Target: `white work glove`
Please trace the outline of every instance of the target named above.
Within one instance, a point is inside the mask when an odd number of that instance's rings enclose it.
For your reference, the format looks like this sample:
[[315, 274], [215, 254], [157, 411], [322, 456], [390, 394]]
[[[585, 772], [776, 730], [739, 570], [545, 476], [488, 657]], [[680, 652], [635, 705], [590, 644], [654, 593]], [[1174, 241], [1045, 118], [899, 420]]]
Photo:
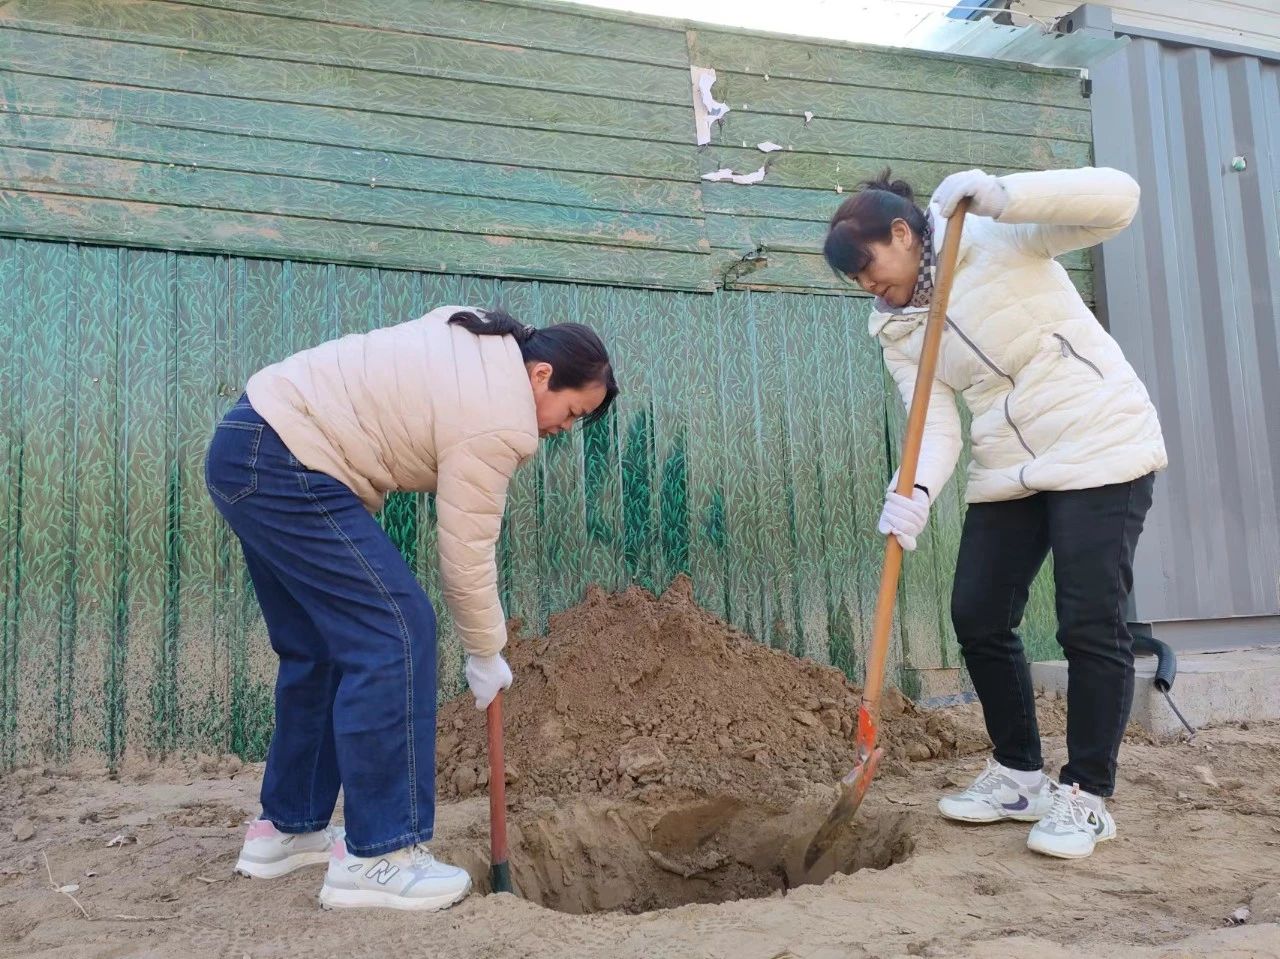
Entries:
[[468, 656], [465, 672], [467, 681], [471, 691], [475, 698], [477, 710], [486, 710], [500, 691], [511, 688], [513, 677], [510, 667], [500, 654], [488, 656]]
[[975, 215], [993, 218], [997, 218], [1003, 213], [1008, 201], [1006, 189], [998, 177], [975, 169], [953, 174], [944, 179], [934, 194], [931, 203], [937, 206], [942, 217], [949, 218], [955, 211], [961, 199], [965, 197], [973, 198], [968, 212]]
[[916, 487], [910, 497], [903, 496], [892, 490], [887, 493], [885, 505], [878, 526], [879, 532], [884, 535], [894, 535], [904, 550], [911, 551], [916, 550], [918, 537], [923, 533], [928, 520], [930, 509], [930, 500], [928, 494]]

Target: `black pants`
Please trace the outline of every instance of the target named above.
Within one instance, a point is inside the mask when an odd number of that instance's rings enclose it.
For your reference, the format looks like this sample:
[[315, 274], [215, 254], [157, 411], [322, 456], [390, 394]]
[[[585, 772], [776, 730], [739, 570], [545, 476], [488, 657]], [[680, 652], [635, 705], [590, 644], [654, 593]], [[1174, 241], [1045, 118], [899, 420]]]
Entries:
[[1134, 681], [1132, 639], [1126, 624], [1125, 607], [1132, 585], [1132, 559], [1153, 496], [1153, 474], [1131, 482], [1086, 490], [1040, 493], [1021, 500], [970, 505], [965, 522], [953, 590], [952, 617], [965, 661], [983, 709], [996, 760], [1010, 768], [1031, 771], [1043, 766], [1029, 665], [1016, 629], [1021, 623], [1031, 584], [1049, 551], [1053, 552], [1059, 641], [1068, 662], [1068, 761], [1059, 779], [1101, 797], [1113, 794], [1117, 754], [1131, 709]]

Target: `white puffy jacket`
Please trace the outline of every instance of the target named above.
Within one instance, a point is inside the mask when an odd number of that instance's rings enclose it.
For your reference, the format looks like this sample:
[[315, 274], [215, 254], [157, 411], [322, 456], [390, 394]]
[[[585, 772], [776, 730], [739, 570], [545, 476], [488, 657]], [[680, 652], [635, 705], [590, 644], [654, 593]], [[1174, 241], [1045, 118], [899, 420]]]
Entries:
[[[935, 498], [954, 470], [962, 446], [961, 425], [954, 397], [960, 393], [972, 414], [968, 502], [989, 502], [1020, 498], [1039, 492], [1090, 488], [1129, 481], [1166, 467], [1167, 457], [1158, 418], [1147, 391], [1119, 347], [1092, 314], [1055, 257], [1102, 242], [1130, 225], [1139, 204], [1139, 186], [1130, 176], [1114, 169], [1082, 169], [1012, 174], [1001, 178], [1009, 199], [1000, 219], [966, 216], [917, 477]], [[908, 407], [914, 388], [928, 311], [891, 309], [878, 300], [870, 318], [870, 332], [880, 340], [887, 365]], [[930, 206], [936, 250], [941, 250], [947, 222]]]

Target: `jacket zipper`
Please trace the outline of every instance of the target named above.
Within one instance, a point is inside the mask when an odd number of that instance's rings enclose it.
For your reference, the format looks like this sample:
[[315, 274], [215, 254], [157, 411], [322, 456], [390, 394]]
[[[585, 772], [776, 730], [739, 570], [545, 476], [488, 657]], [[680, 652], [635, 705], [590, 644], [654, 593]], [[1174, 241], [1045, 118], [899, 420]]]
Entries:
[[[946, 323], [965, 343], [991, 371], [1008, 382], [1012, 388], [1016, 386], [1014, 378], [999, 367], [948, 317]], [[1003, 404], [1003, 415], [1024, 450], [1034, 459], [1036, 454], [1026, 441], [1021, 431], [1012, 418], [1009, 408], [1009, 395], [1006, 394]], [[1026, 490], [1035, 492], [1023, 481], [1024, 466], [1019, 475], [1019, 482]]]
[[1063, 358], [1073, 357], [1093, 370], [1100, 379], [1106, 379], [1101, 371], [1095, 364], [1078, 353], [1066, 337], [1056, 333], [1052, 335], [1060, 342], [1060, 351]]

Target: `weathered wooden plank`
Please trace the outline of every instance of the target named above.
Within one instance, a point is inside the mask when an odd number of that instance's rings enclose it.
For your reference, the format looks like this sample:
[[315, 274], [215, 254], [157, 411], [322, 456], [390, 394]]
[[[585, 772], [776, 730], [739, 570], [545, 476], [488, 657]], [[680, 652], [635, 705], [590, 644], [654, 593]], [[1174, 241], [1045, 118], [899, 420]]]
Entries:
[[[834, 276], [820, 254], [795, 253], [780, 251], [766, 252], [768, 263], [766, 267], [740, 276], [731, 282], [731, 288], [764, 290], [775, 288], [842, 294], [854, 297], [866, 297], [857, 286]], [[713, 274], [720, 283], [726, 272], [746, 251], [741, 249], [727, 250], [714, 248], [712, 252]], [[1073, 281], [1087, 302], [1091, 302], [1093, 295], [1093, 276], [1091, 270], [1068, 270]]]
[[699, 189], [697, 183], [521, 167], [506, 163], [473, 162], [452, 157], [440, 158], [341, 146], [336, 147], [259, 136], [177, 128], [124, 117], [107, 120], [9, 113], [0, 129], [0, 144], [185, 166], [298, 177], [312, 180], [427, 191], [459, 197], [523, 201], [569, 207], [674, 216], [699, 216]]
[[[889, 167], [895, 177], [914, 184], [936, 184], [952, 172], [973, 168], [958, 161], [923, 161], [897, 157], [818, 154], [798, 152], [774, 153], [772, 162], [754, 147], [719, 146], [705, 150], [699, 157], [699, 171], [710, 172], [726, 166], [737, 172], [751, 172], [766, 164], [766, 177], [759, 186], [775, 189], [813, 190], [839, 197], [850, 192], [861, 182], [877, 175]], [[737, 184], [704, 181], [704, 193], [709, 197], [714, 191], [720, 194], [719, 204], [729, 203], [723, 197], [731, 191], [748, 189]], [[1046, 168], [1047, 165], [1025, 166], [990, 163], [981, 168], [994, 174]], [[786, 204], [791, 198], [770, 199], [766, 196], [761, 198], [761, 203]], [[922, 200], [929, 193], [922, 187]]]
[[[683, 27], [678, 24], [638, 22], [633, 18], [585, 7], [529, 3], [477, 3], [473, 0], [432, 0], [428, 5], [416, 0], [289, 0], [288, 16], [341, 24], [354, 24], [408, 32], [500, 43], [532, 49], [543, 49], [684, 67], [687, 57]], [[192, 6], [279, 14], [278, 0], [187, 0]]]
[[[110, 188], [109, 183], [138, 184], [137, 191], [172, 201], [186, 200], [200, 206], [219, 201], [222, 186], [237, 186], [236, 175], [204, 171], [188, 173], [178, 172], [152, 164], [143, 166], [143, 173], [136, 172], [138, 167], [80, 156], [48, 154], [38, 151], [9, 150], [0, 159], [4, 174], [0, 182], [5, 187], [22, 187], [25, 182], [37, 182], [41, 188], [110, 197], [133, 190]], [[745, 252], [761, 245], [778, 254], [792, 252], [817, 255], [824, 235], [824, 224], [805, 220], [750, 218], [743, 216], [711, 215], [708, 221], [709, 236], [715, 246]], [[284, 194], [285, 198], [297, 198], [297, 207], [267, 199], [260, 205], [273, 207], [268, 213], [323, 215], [323, 204], [306, 205], [311, 200], [301, 188]], [[1067, 264], [1076, 270], [1089, 269], [1084, 254], [1072, 254]], [[253, 178], [251, 183], [238, 183], [242, 196], [253, 196], [252, 183], [271, 178]], [[358, 211], [344, 210], [341, 201], [334, 201], [334, 212], [358, 215]], [[413, 223], [417, 219], [410, 212], [397, 216], [400, 223]], [[364, 195], [385, 196], [385, 191], [366, 191]], [[439, 227], [448, 228], [448, 220], [435, 220]], [[185, 196], [183, 192], [183, 178], [190, 179]], [[805, 286], [794, 281], [785, 286]]]
[[[776, 287], [832, 293], [860, 298], [866, 296], [856, 285], [835, 277], [820, 255], [767, 250], [767, 266], [731, 277], [727, 286], [734, 289], [765, 289]], [[727, 270], [738, 262], [744, 251], [714, 248], [712, 252], [712, 272], [718, 282], [723, 282]]]
[[155, 90], [109, 82], [83, 81], [0, 69], [0, 103], [9, 112], [38, 112], [70, 117], [105, 120], [131, 118], [159, 125], [261, 136], [268, 129], [272, 139], [380, 150], [450, 160], [470, 160], [516, 166], [689, 181], [696, 180], [691, 134], [674, 142], [649, 141], [641, 147], [634, 141], [614, 137], [422, 117], [293, 103], [233, 99], [205, 93]]
[[[823, 154], [843, 156], [884, 155], [888, 157], [953, 164], [955, 169], [994, 166], [1040, 169], [1058, 166], [1080, 166], [1088, 162], [1090, 143], [1076, 140], [993, 133], [978, 133], [950, 127], [908, 123], [873, 123], [839, 120], [814, 121], [806, 126], [803, 118], [772, 117], [736, 111], [729, 114], [713, 134], [712, 144], [702, 157], [708, 171], [722, 165], [718, 147], [751, 148], [768, 140], [793, 149], [770, 154], [769, 168], [785, 166], [796, 154]], [[767, 157], [755, 150], [758, 160], [752, 169]]]
[[[767, 251], [796, 252], [813, 254], [820, 253], [827, 230], [827, 221], [716, 214], [707, 217], [707, 236], [715, 247], [747, 251], [763, 245]], [[832, 212], [838, 207], [838, 203], [831, 203]]]
[[[827, 223], [840, 204], [855, 188], [858, 183], [877, 174], [892, 162], [882, 158], [859, 158], [841, 157], [836, 163], [829, 158], [817, 158], [828, 171], [841, 177], [842, 193], [835, 190], [836, 181], [829, 179], [817, 186], [808, 188], [777, 185], [780, 174], [794, 170], [774, 167], [769, 170], [764, 183], [748, 187], [728, 182], [705, 182], [702, 187], [704, 213], [734, 217], [779, 218]], [[893, 177], [910, 183], [917, 191], [917, 203], [926, 203], [937, 182], [956, 169], [948, 165], [905, 161], [892, 164]], [[997, 174], [1017, 171], [992, 166], [987, 172]], [[755, 159], [745, 152], [741, 155], [746, 160]]]
[[[767, 251], [820, 254], [827, 230], [827, 220], [787, 219], [763, 216], [710, 214], [707, 218], [707, 234], [712, 246], [747, 251], [763, 244]], [[1071, 270], [1090, 270], [1091, 266], [1088, 251], [1076, 251], [1059, 258], [1062, 264]], [[843, 197], [836, 195], [829, 200], [831, 213], [834, 213]], [[755, 190], [756, 195], [767, 193], [767, 190]]]
[[[1028, 152], [1020, 163], [968, 162], [964, 158], [944, 160], [923, 160], [893, 156], [861, 156], [853, 152], [846, 154], [805, 153], [798, 150], [774, 153], [768, 158], [753, 146], [717, 146], [707, 148], [699, 157], [699, 171], [710, 172], [727, 167], [738, 173], [749, 173], [765, 165], [766, 175], [759, 187], [828, 190], [837, 196], [850, 192], [861, 182], [891, 167], [894, 176], [922, 186], [922, 198], [927, 197], [927, 184], [935, 184], [951, 173], [978, 167], [994, 174], [1054, 168], [1079, 167], [1089, 161], [1088, 151], [1067, 150], [1063, 156], [1045, 156], [1050, 151], [1038, 150], [1040, 163]], [[704, 189], [744, 189], [740, 184], [708, 182]], [[871, 148], [872, 153], [889, 143]]]
[[1065, 106], [1080, 106], [1082, 92], [1078, 76], [1066, 71], [1054, 71], [1007, 62], [969, 60], [915, 51], [849, 46], [813, 41], [760, 38], [749, 34], [700, 29], [690, 31], [690, 55], [694, 63], [720, 70], [833, 83], [939, 93]]
[[680, 65], [656, 66], [582, 54], [571, 54], [514, 46], [508, 41], [484, 41], [363, 27], [286, 15], [277, 6], [274, 15], [206, 8], [163, 2], [141, 4], [82, 0], [13, 0], [0, 9], [0, 22], [16, 27], [73, 36], [175, 47], [182, 49], [355, 68], [372, 74], [386, 72], [560, 92], [599, 94], [606, 91], [619, 98], [686, 106], [691, 93], [687, 68]]
[[924, 126], [934, 125], [980, 133], [1004, 133], [1092, 141], [1089, 101], [1081, 97], [1075, 106], [1052, 105], [1019, 99], [999, 99], [962, 93], [947, 85], [930, 92], [918, 92], [898, 86], [895, 81], [882, 77], [872, 86], [851, 86], [823, 81], [794, 80], [719, 70], [714, 94], [738, 113], [773, 116], [778, 120], [798, 120], [803, 124], [806, 111], [815, 115], [802, 129], [813, 129], [833, 120], [881, 123], [914, 123]]
[[[170, 162], [199, 162], [206, 149], [211, 160], [230, 152], [263, 169], [336, 179], [338, 169], [346, 169], [355, 183], [375, 177], [394, 185], [402, 175], [409, 185], [438, 184], [442, 192], [557, 200], [563, 177], [568, 176], [564, 203], [652, 212], [684, 211], [696, 168], [708, 172], [723, 165], [741, 171], [753, 170], [768, 159], [753, 146], [718, 145], [697, 154], [678, 143], [649, 142], [642, 150], [612, 137], [585, 137], [532, 130], [496, 129], [470, 124], [374, 116], [356, 111], [229, 100], [193, 94], [170, 93], [1, 72], [0, 102], [7, 111], [39, 112], [76, 118], [75, 141], [124, 150], [149, 148], [152, 155], [172, 155]], [[766, 185], [851, 190], [857, 182], [887, 166], [923, 190], [965, 165], [953, 157], [924, 161], [889, 155], [886, 145], [873, 138], [870, 150], [838, 156], [797, 151], [772, 155]], [[647, 201], [647, 191], [631, 196], [627, 185], [644, 182], [641, 178], [682, 180], [676, 200]], [[983, 168], [994, 173], [1080, 164], [1088, 161], [1087, 150], [1050, 163], [986, 163]], [[618, 192], [573, 178], [572, 170], [627, 175]], [[704, 183], [707, 198], [733, 196], [737, 185]], [[503, 164], [497, 177], [491, 167], [460, 168], [462, 160]], [[92, 122], [117, 120], [144, 125], [138, 130]], [[238, 137], [232, 143], [217, 147], [217, 131]], [[32, 118], [25, 123], [49, 136], [49, 125]], [[315, 147], [327, 144], [351, 148], [334, 154]], [[671, 189], [666, 184], [646, 183], [643, 191]], [[527, 193], [518, 192], [523, 178], [535, 178]], [[552, 186], [542, 186], [539, 177], [554, 176]], [[566, 172], [545, 173], [538, 167], [559, 168]], [[262, 129], [272, 130], [271, 139], [261, 139]]]
[[700, 219], [620, 213], [545, 204], [466, 197], [371, 184], [321, 183], [295, 177], [232, 172], [195, 166], [177, 168], [171, 163], [134, 161], [13, 147], [0, 151], [0, 186], [12, 189], [34, 188], [42, 192], [128, 201], [139, 199], [185, 207], [303, 217], [337, 223], [374, 224], [415, 228], [421, 225], [460, 234], [605, 244], [611, 246], [696, 252], [708, 249]]
[[226, 54], [190, 52], [140, 44], [51, 35], [0, 27], [0, 57], [10, 69], [94, 81], [125, 82], [146, 88], [203, 93], [255, 101], [339, 107], [399, 116], [449, 119], [489, 125], [537, 128], [590, 134], [605, 133], [627, 139], [692, 140], [691, 108], [617, 99], [604, 94], [584, 95], [496, 86], [449, 79], [372, 73], [352, 68], [259, 59]]
[[335, 261], [455, 273], [559, 279], [573, 276], [583, 281], [706, 291], [709, 287], [705, 255], [655, 251], [636, 252], [622, 248], [495, 237], [475, 237], [443, 231], [335, 223], [301, 218], [225, 212], [216, 214], [202, 209], [0, 190], [0, 231], [29, 236], [71, 238], [99, 242], [250, 255], [285, 256], [301, 260]]

